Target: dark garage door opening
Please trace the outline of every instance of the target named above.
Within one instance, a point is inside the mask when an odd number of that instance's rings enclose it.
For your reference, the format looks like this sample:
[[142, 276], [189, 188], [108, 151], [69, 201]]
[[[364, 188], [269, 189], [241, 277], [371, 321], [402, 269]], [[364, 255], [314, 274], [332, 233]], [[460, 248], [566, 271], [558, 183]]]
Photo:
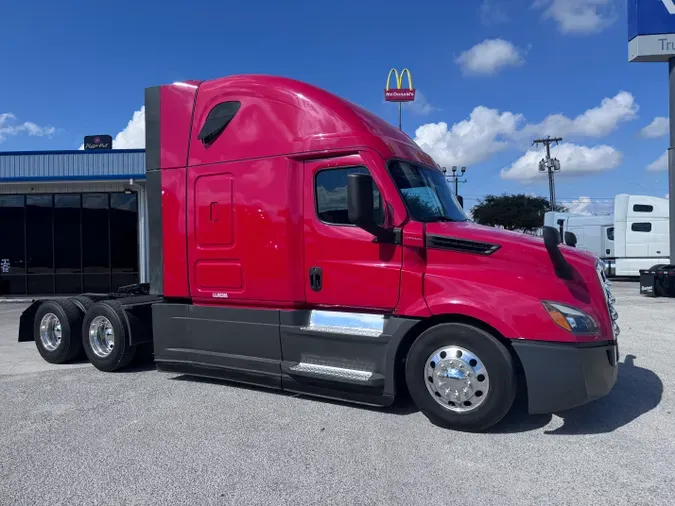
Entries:
[[125, 285], [137, 283], [139, 278], [138, 237], [138, 208], [137, 193], [108, 193], [0, 195], [0, 296], [67, 294], [87, 292], [107, 293]]

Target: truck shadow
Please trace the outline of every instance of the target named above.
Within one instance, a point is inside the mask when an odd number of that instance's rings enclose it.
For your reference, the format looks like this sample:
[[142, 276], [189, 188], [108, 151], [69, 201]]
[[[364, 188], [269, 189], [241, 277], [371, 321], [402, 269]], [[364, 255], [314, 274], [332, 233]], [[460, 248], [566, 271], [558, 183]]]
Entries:
[[181, 375], [170, 378], [175, 381], [184, 381], [198, 383], [204, 383], [216, 385], [228, 385], [241, 390], [246, 390], [273, 395], [288, 397], [297, 397], [309, 402], [313, 402], [321, 404], [328, 404], [384, 413], [389, 413], [399, 415], [407, 415], [419, 412], [419, 410], [414, 404], [406, 392], [396, 399], [392, 405], [387, 407], [372, 406], [368, 405], [334, 399], [320, 397], [251, 385], [220, 379], [187, 375]]
[[[635, 366], [635, 355], [627, 355], [619, 366], [617, 382], [610, 393], [606, 396], [583, 406], [556, 413], [564, 422], [558, 429], [546, 430], [544, 434], [559, 435], [568, 435], [608, 433], [626, 425], [658, 406], [662, 397], [663, 385], [659, 377], [652, 370]], [[524, 399], [519, 399], [510, 413], [489, 432], [498, 433], [508, 433], [523, 432], [543, 428], [551, 422], [553, 415], [527, 415]]]
[[[557, 416], [563, 419], [563, 423], [558, 429], [546, 430], [544, 434], [561, 435], [574, 435], [608, 433], [626, 425], [658, 406], [662, 397], [663, 385], [659, 377], [652, 370], [635, 366], [635, 355], [627, 355], [619, 365], [618, 378], [612, 390], [607, 396], [580, 407], [557, 413]], [[337, 405], [398, 415], [409, 415], [419, 412], [406, 390], [400, 393], [393, 405], [386, 408], [355, 404], [350, 402], [316, 397], [253, 386], [224, 380], [186, 375], [177, 375], [172, 380], [218, 384], [226, 384], [242, 389], [289, 397], [300, 397], [305, 401]], [[519, 395], [512, 409], [502, 421], [486, 432], [497, 434], [519, 433], [545, 428], [552, 420], [552, 414], [532, 415], [527, 414], [526, 398]]]

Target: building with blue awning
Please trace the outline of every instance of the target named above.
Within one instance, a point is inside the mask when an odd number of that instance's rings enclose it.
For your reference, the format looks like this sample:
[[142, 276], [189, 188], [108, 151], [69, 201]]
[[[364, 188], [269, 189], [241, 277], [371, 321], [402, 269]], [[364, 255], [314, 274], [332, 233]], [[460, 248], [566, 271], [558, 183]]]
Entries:
[[42, 151], [38, 152], [0, 152], [0, 296], [67, 294], [90, 292], [108, 293], [122, 286], [145, 281], [147, 269], [146, 236], [145, 149], [117, 149], [113, 150]]

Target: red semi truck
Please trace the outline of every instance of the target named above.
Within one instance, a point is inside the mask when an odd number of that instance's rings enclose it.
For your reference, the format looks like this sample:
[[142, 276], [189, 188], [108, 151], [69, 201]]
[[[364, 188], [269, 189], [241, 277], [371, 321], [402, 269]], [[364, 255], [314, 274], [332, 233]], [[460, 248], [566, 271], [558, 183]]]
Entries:
[[389, 405], [406, 389], [419, 409], [434, 423], [453, 429], [481, 431], [495, 424], [509, 411], [520, 388], [531, 413], [547, 413], [577, 406], [608, 394], [617, 379], [619, 330], [609, 283], [597, 258], [561, 244], [556, 229], [545, 228], [544, 239], [480, 226], [470, 222], [448, 187], [440, 167], [405, 134], [363, 108], [316, 87], [287, 78], [247, 75], [204, 81], [188, 81], [148, 88], [145, 93], [146, 149], [150, 263], [149, 282], [114, 294], [92, 294], [34, 302], [21, 316], [19, 341], [33, 341], [46, 361], [60, 364], [84, 354], [102, 372], [125, 368], [140, 350], [151, 348], [158, 370], [224, 379], [294, 392], [381, 406]]

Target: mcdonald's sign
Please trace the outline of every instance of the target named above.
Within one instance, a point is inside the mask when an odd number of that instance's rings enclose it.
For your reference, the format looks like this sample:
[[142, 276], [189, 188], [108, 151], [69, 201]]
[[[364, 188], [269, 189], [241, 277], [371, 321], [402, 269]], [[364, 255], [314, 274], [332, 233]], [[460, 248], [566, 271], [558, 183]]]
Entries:
[[[389, 72], [385, 89], [385, 100], [393, 102], [407, 102], [415, 100], [415, 92], [410, 71], [406, 68], [402, 71], [400, 75], [396, 69], [392, 68]], [[408, 77], [408, 87], [403, 89], [403, 78], [406, 73]], [[390, 84], [392, 73], [394, 74], [396, 88], [391, 88]]]

